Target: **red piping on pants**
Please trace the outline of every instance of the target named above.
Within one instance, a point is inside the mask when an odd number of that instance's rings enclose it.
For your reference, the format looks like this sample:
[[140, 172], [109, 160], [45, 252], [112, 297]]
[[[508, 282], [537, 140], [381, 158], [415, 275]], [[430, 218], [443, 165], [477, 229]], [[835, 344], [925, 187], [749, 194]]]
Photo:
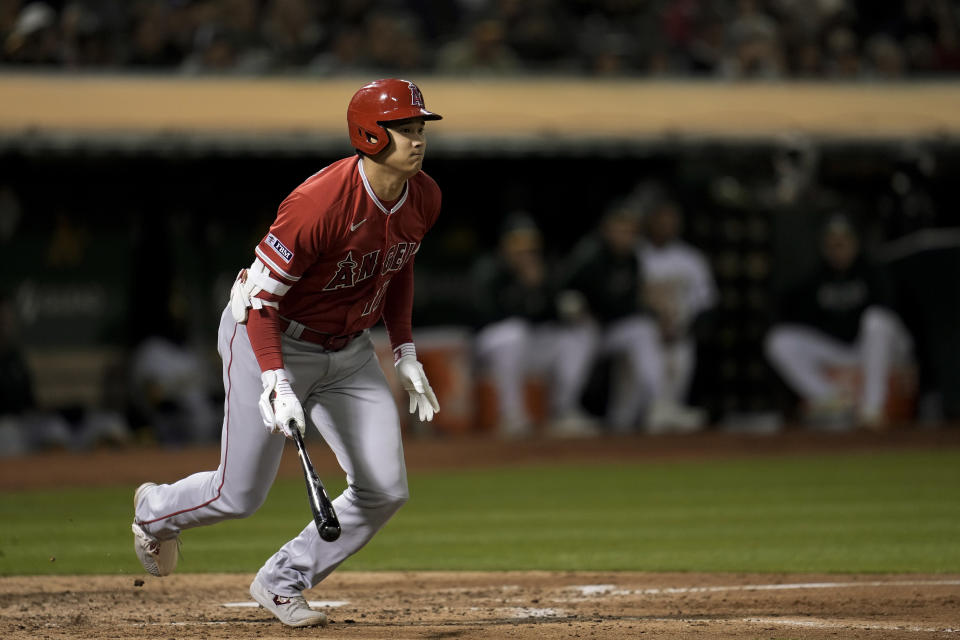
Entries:
[[230, 357], [227, 368], [227, 394], [225, 424], [224, 428], [225, 432], [225, 443], [222, 464], [222, 470], [221, 483], [217, 488], [216, 495], [208, 501], [194, 507], [184, 509], [147, 521], [138, 521], [138, 524], [149, 524], [198, 509], [206, 506], [217, 500], [221, 497], [222, 489], [225, 482], [227, 462], [229, 449], [229, 430], [230, 404], [229, 400], [232, 387], [232, 381], [231, 374], [233, 354], [232, 346], [236, 335], [238, 325], [236, 325], [229, 345]]

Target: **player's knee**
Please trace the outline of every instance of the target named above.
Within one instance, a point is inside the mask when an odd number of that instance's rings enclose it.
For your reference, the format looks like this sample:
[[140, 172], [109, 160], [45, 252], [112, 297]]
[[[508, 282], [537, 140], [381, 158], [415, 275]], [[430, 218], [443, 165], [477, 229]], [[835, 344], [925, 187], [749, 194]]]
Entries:
[[646, 315], [637, 315], [629, 321], [629, 326], [632, 334], [643, 338], [650, 339], [657, 337], [658, 333], [658, 329], [656, 321], [650, 316]]
[[387, 508], [393, 513], [395, 513], [409, 501], [409, 494], [405, 493], [401, 495], [390, 496], [387, 501]]
[[869, 307], [864, 312], [861, 318], [861, 331], [866, 335], [886, 335], [893, 334], [894, 320], [890, 312], [877, 307]]
[[399, 510], [409, 500], [409, 493], [405, 484], [403, 486], [395, 487], [388, 491], [357, 488], [353, 489], [356, 503], [360, 508], [375, 511], [392, 514]]
[[265, 492], [253, 490], [248, 491], [232, 492], [220, 507], [228, 518], [239, 519], [250, 517], [261, 507], [267, 497]]
[[384, 506], [392, 512], [396, 512], [409, 501], [409, 491], [405, 482], [401, 486], [395, 487], [388, 493], [381, 494]]
[[616, 349], [630, 351], [637, 348], [638, 353], [649, 352], [659, 340], [659, 330], [653, 320], [647, 316], [637, 315], [625, 320], [620, 321], [619, 325], [613, 330], [616, 336], [615, 341]]
[[768, 359], [775, 363], [791, 359], [791, 355], [796, 349], [796, 341], [792, 332], [786, 329], [780, 328], [773, 328], [766, 336], [764, 340], [764, 351]]

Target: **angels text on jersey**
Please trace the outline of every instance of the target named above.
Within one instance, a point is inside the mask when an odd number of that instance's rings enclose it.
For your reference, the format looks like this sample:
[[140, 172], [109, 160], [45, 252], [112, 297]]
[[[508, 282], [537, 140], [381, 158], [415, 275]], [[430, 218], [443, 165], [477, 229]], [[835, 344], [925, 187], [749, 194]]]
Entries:
[[[325, 286], [323, 291], [331, 291], [342, 288], [351, 287], [369, 278], [377, 271], [381, 250], [377, 249], [363, 255], [359, 261], [355, 258], [352, 251], [348, 251], [345, 257], [337, 262], [337, 270]], [[419, 249], [419, 243], [401, 241], [391, 246], [386, 252], [380, 271], [380, 276], [388, 273], [399, 271]]]

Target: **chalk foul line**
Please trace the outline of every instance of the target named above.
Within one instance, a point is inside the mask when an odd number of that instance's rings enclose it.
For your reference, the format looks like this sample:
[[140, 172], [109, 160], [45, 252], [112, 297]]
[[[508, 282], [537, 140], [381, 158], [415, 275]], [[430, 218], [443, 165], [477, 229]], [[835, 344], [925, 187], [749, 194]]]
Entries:
[[868, 588], [898, 586], [960, 586], [960, 580], [897, 580], [891, 581], [826, 582], [734, 585], [723, 586], [646, 588], [642, 589], [624, 589], [612, 584], [579, 585], [568, 587], [567, 590], [576, 592], [583, 597], [639, 595], [667, 595], [740, 591], [769, 591], [815, 589], [856, 588]]

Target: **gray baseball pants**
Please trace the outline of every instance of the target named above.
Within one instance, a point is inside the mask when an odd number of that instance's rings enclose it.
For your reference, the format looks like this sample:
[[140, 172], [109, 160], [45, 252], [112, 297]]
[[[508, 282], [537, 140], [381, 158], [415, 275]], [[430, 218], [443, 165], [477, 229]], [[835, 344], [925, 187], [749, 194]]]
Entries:
[[[397, 408], [367, 332], [339, 352], [329, 352], [312, 343], [282, 335], [284, 362], [294, 390], [303, 405], [308, 424], [314, 425], [335, 455], [347, 478], [348, 486], [333, 502], [343, 533], [334, 543], [322, 542], [312, 519], [297, 535], [266, 561], [257, 576], [270, 591], [282, 596], [294, 596], [320, 582], [346, 559], [362, 547], [409, 498]], [[260, 371], [244, 326], [236, 323], [227, 307], [221, 317], [218, 346], [223, 363], [225, 411], [221, 440], [221, 459], [217, 470], [197, 473], [171, 484], [158, 485], [139, 503], [135, 519], [149, 533], [161, 539], [170, 539], [186, 529], [213, 524], [222, 520], [251, 516], [264, 502], [277, 473], [286, 439], [282, 434], [269, 434], [263, 425], [257, 403], [262, 390]]]

